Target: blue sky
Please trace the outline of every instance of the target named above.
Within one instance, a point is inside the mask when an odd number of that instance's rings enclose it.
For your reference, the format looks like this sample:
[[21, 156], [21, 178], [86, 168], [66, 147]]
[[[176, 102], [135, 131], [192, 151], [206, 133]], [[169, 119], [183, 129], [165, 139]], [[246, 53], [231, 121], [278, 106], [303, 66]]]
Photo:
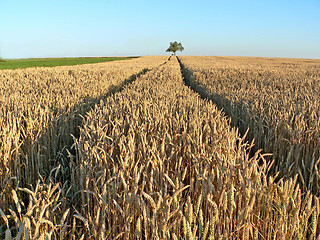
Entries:
[[92, 0], [88, 1], [76, 0], [56, 0], [52, 1], [36, 0], [0, 0], [0, 58], [54, 57], [101, 56], [154, 55], [165, 55], [170, 41], [182, 42], [185, 49], [182, 55], [248, 56], [320, 58], [320, 0], [267, 0], [215, 0], [209, 1], [197, 0], [193, 1], [165, 0], [160, 1], [144, 0], [133, 1], [117, 0]]

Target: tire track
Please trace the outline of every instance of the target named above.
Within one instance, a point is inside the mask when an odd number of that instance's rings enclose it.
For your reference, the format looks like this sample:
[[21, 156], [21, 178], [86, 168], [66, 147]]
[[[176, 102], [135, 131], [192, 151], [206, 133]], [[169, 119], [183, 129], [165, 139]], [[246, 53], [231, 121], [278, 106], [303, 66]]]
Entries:
[[[250, 132], [249, 128], [250, 124], [248, 124], [237, 116], [237, 114], [233, 114], [233, 112], [245, 112], [247, 113], [245, 117], [247, 119], [251, 119], [245, 108], [240, 107], [233, 102], [220, 95], [212, 93], [208, 90], [206, 86], [197, 81], [194, 76], [192, 71], [185, 67], [179, 58], [177, 57], [180, 67], [181, 72], [185, 85], [187, 86], [195, 92], [199, 94], [200, 98], [204, 100], [208, 100], [215, 104], [218, 108], [221, 111], [228, 117], [231, 127], [237, 128], [242, 138], [244, 138], [246, 142], [254, 143], [255, 141], [254, 133]], [[267, 156], [267, 155], [271, 155], [261, 149], [258, 145], [254, 144], [251, 152], [250, 153], [250, 157], [254, 156], [255, 152], [259, 151], [263, 154], [265, 154], [268, 161], [272, 163], [272, 156]], [[225, 109], [225, 105], [229, 105], [229, 109]]]

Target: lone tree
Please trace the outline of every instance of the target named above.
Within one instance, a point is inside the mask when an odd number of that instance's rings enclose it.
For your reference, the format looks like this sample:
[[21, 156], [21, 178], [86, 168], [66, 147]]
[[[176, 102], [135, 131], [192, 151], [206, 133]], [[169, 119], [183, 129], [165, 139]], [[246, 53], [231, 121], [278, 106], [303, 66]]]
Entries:
[[173, 42], [170, 42], [170, 46], [169, 47], [166, 51], [167, 52], [173, 52], [174, 56], [176, 56], [176, 51], [183, 51], [184, 49], [184, 48], [181, 43], [182, 42], [178, 43], [177, 41]]

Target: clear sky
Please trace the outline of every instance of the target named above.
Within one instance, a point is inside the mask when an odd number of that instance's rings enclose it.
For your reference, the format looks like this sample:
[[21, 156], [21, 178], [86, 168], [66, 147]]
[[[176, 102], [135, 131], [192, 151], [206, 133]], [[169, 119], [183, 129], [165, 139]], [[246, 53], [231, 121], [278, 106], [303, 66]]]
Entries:
[[182, 55], [250, 56], [320, 58], [320, 0], [195, 0], [191, 1], [167, 0], [156, 1], [152, 0], [89, 0], [0, 0], [0, 58], [53, 57], [101, 56], [156, 55], [165, 55], [170, 41], [176, 41], [181, 42], [185, 49]]

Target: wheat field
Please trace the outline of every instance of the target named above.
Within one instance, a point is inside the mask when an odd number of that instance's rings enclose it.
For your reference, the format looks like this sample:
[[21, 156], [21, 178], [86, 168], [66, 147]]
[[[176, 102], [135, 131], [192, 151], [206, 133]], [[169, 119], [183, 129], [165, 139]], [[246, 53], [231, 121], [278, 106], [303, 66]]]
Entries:
[[[31, 69], [10, 71], [0, 71], [1, 106], [0, 179], [0, 238], [9, 239], [233, 239], [319, 239], [319, 220], [320, 208], [316, 182], [302, 183], [308, 172], [310, 176], [317, 176], [317, 162], [303, 162], [284, 170], [278, 158], [292, 159], [283, 152], [273, 152], [263, 144], [275, 144], [272, 139], [282, 139], [278, 129], [266, 136], [253, 122], [260, 122], [274, 126], [270, 118], [281, 119], [270, 109], [263, 108], [259, 114], [253, 112], [265, 105], [253, 101], [263, 96], [249, 96], [249, 93], [271, 95], [264, 92], [270, 75], [269, 83], [293, 85], [284, 80], [297, 80], [303, 73], [308, 84], [316, 83], [319, 78], [318, 65], [296, 62], [301, 72], [266, 64], [262, 58], [260, 68], [246, 59], [225, 60], [207, 57], [177, 57], [149, 56], [131, 60], [82, 66]], [[307, 146], [312, 153], [317, 151], [316, 137], [312, 141], [314, 145], [302, 138], [299, 146]], [[255, 87], [247, 78], [254, 80], [261, 90], [248, 91], [246, 96], [241, 89]], [[241, 102], [231, 90], [237, 88], [246, 101]], [[304, 88], [304, 81], [300, 79], [295, 88]], [[279, 102], [279, 109], [289, 106], [283, 100]], [[231, 113], [224, 104], [234, 106]], [[247, 123], [242, 115], [254, 119]], [[291, 97], [281, 91], [285, 100]], [[260, 72], [264, 81], [257, 81]], [[249, 109], [251, 103], [255, 103], [256, 108]], [[235, 88], [232, 79], [239, 84]], [[301, 147], [301, 156], [306, 153]], [[285, 147], [276, 142], [281, 149]]]
[[181, 60], [185, 67], [185, 73], [189, 75], [190, 84], [211, 99], [230, 116], [233, 126], [237, 126], [243, 134], [249, 128], [250, 139], [255, 139], [256, 149], [262, 149], [273, 154], [273, 173], [279, 172], [281, 177], [287, 178], [297, 176], [304, 190], [310, 190], [319, 196], [320, 175], [318, 170], [320, 159], [320, 114], [320, 86], [320, 61], [308, 59], [279, 59], [219, 57], [182, 57]]

